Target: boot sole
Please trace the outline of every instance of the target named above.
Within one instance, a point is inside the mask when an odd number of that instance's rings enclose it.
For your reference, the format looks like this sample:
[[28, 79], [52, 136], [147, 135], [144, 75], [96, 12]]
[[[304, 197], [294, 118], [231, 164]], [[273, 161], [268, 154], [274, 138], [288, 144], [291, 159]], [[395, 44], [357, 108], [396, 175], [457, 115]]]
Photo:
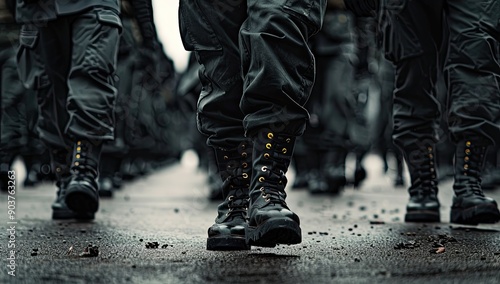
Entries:
[[65, 202], [68, 208], [78, 214], [82, 214], [93, 213], [97, 212], [99, 204], [99, 200], [97, 195], [94, 190], [84, 185], [79, 184], [81, 185], [69, 186], [66, 192]]
[[272, 218], [256, 227], [248, 227], [246, 233], [247, 244], [251, 246], [268, 247], [274, 247], [278, 244], [297, 244], [301, 243], [301, 230], [299, 224], [290, 218]]
[[439, 211], [421, 210], [423, 211], [411, 211], [406, 213], [405, 216], [405, 222], [440, 222], [440, 215]]
[[207, 250], [220, 251], [244, 250], [250, 250], [250, 245], [247, 245], [245, 237], [243, 236], [235, 237], [237, 236], [228, 236], [226, 237], [212, 237], [207, 238]]
[[78, 213], [68, 210], [66, 211], [53, 211], [52, 214], [52, 219], [55, 220], [67, 220], [71, 219], [84, 220], [91, 220], [95, 219], [95, 215], [96, 214], [87, 212], [88, 213]]
[[452, 208], [450, 217], [450, 221], [453, 223], [463, 224], [470, 225], [476, 225], [482, 223], [486, 223], [490, 224], [500, 222], [500, 212], [495, 204], [484, 204], [464, 209], [463, 208], [457, 209]]

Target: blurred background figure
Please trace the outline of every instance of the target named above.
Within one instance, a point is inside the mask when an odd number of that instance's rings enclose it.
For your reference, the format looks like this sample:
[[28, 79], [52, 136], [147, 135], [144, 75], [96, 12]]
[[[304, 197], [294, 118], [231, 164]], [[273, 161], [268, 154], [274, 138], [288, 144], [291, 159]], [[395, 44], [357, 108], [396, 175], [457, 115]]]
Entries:
[[310, 98], [306, 105], [311, 117], [303, 137], [301, 137], [294, 155], [294, 164], [297, 174], [294, 187], [306, 186], [311, 194], [324, 193], [339, 193], [346, 184], [345, 164], [347, 155], [356, 142], [352, 141], [356, 114], [355, 113], [356, 102], [353, 93], [355, 78], [355, 67], [358, 61], [356, 45], [355, 22], [354, 16], [350, 12], [338, 9], [328, 4], [322, 28], [311, 40], [311, 49], [315, 56], [317, 64], [315, 84]]
[[17, 68], [16, 55], [19, 40], [20, 26], [15, 21], [15, 1], [0, 0], [0, 100], [0, 187], [2, 191], [6, 190], [7, 172], [12, 169], [13, 162], [17, 158], [22, 158], [27, 173], [23, 184], [25, 188], [32, 187], [44, 180], [52, 180], [49, 155], [47, 150], [38, 138], [36, 127], [38, 117], [37, 94], [35, 90], [25, 87], [19, 77]]
[[199, 96], [201, 92], [201, 82], [199, 78], [200, 65], [196, 60], [195, 53], [190, 53], [188, 67], [180, 76], [176, 91], [178, 98], [180, 98], [180, 104], [182, 111], [185, 115], [188, 122], [187, 128], [186, 146], [197, 154], [199, 160], [198, 167], [201, 171], [207, 175], [207, 183], [208, 189], [207, 196], [209, 201], [219, 201], [223, 200], [222, 189], [223, 185], [217, 165], [215, 153], [213, 149], [207, 145], [205, 136], [198, 131], [196, 123], [196, 107]]
[[121, 188], [123, 181], [130, 181], [138, 177], [144, 176], [163, 166], [179, 160], [182, 150], [186, 147], [182, 139], [184, 131], [180, 131], [186, 123], [186, 119], [178, 107], [178, 100], [175, 92], [178, 76], [173, 62], [165, 52], [161, 43], [155, 34], [154, 39], [155, 43], [158, 47], [153, 54], [142, 45], [144, 39], [135, 17], [133, 6], [129, 0], [123, 0], [121, 4], [121, 17], [123, 29], [120, 39], [118, 55], [117, 74], [118, 79], [117, 86], [118, 92], [115, 110], [115, 140], [105, 143], [101, 157], [100, 196], [111, 197], [114, 190]]

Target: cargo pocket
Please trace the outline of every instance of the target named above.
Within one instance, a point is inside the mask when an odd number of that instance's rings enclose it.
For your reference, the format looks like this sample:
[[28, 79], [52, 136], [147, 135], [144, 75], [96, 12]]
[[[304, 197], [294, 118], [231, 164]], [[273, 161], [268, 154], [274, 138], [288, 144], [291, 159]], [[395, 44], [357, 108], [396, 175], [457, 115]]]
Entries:
[[39, 50], [37, 50], [39, 39], [39, 31], [35, 26], [29, 25], [23, 25], [20, 32], [19, 44], [16, 56], [18, 67], [18, 72], [21, 80], [27, 89], [35, 89], [39, 87], [40, 78], [46, 78], [45, 72], [40, 57]]
[[420, 41], [413, 28], [413, 24], [409, 15], [406, 15], [409, 13], [406, 0], [390, 0], [385, 3], [386, 5], [383, 10], [384, 16], [383, 30], [384, 38], [383, 44], [385, 52], [385, 58], [394, 63], [399, 62], [404, 59], [417, 56], [423, 53], [423, 50]]
[[321, 28], [326, 7], [326, 0], [286, 0], [284, 7], [285, 11], [287, 11], [291, 14], [298, 17], [302, 21], [308, 24], [312, 28], [310, 36], [316, 34]]
[[97, 11], [96, 9], [97, 19], [101, 24], [118, 28], [120, 33], [122, 32], [122, 23], [120, 17], [114, 11], [110, 10], [98, 9]]
[[180, 1], [179, 8], [179, 25], [182, 41], [185, 49], [189, 51], [218, 51], [223, 49], [212, 27], [204, 14], [198, 5], [195, 0], [187, 0], [185, 1]]

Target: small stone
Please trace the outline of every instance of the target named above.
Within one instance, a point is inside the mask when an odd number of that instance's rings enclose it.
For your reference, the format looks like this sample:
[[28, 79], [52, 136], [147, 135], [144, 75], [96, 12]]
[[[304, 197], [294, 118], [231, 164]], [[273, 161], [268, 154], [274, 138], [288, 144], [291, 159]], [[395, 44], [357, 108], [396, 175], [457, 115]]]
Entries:
[[78, 256], [83, 257], [97, 257], [99, 254], [99, 250], [97, 246], [93, 246], [92, 243], [89, 243], [87, 247], [85, 247], [84, 251]]
[[354, 260], [355, 262], [359, 262], [362, 261], [358, 258], [355, 258]]
[[175, 213], [179, 213], [180, 210], [177, 208], [175, 208], [174, 211]]
[[38, 253], [34, 251], [34, 252], [31, 253], [31, 256], [37, 256], [38, 254]]
[[444, 253], [445, 251], [445, 247], [437, 247], [439, 248], [434, 248], [430, 250], [431, 253], [440, 254]]

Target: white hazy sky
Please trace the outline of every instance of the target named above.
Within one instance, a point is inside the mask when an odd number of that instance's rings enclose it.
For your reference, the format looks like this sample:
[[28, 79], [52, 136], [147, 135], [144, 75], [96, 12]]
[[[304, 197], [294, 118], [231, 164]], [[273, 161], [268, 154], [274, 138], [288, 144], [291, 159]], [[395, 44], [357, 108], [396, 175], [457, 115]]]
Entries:
[[180, 38], [178, 24], [178, 6], [179, 0], [152, 0], [154, 12], [155, 22], [158, 32], [160, 38], [168, 55], [174, 60], [176, 69], [179, 71], [183, 71], [187, 66], [188, 54], [184, 49]]

